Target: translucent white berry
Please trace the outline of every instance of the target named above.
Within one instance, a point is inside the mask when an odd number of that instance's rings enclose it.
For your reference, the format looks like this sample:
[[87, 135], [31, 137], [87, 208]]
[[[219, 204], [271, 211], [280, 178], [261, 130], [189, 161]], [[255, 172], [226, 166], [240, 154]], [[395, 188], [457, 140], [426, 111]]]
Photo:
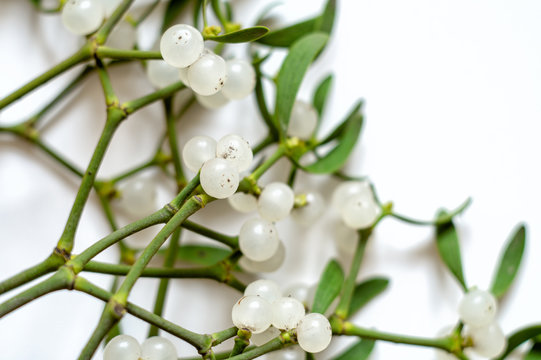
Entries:
[[309, 285], [303, 284], [294, 284], [287, 288], [283, 293], [284, 296], [289, 297], [295, 298], [306, 306], [308, 304], [308, 300], [310, 289]]
[[275, 328], [289, 330], [296, 328], [299, 322], [302, 320], [305, 315], [305, 309], [303, 304], [298, 300], [294, 298], [290, 297], [282, 297], [272, 302], [273, 319], [272, 323]]
[[249, 95], [254, 90], [256, 82], [256, 76], [255, 71], [250, 63], [244, 60], [238, 59], [226, 61], [227, 75], [227, 80], [222, 91], [225, 97], [232, 100], [241, 99]]
[[459, 315], [461, 320], [466, 324], [475, 327], [484, 326], [490, 324], [495, 318], [497, 310], [497, 302], [493, 295], [489, 292], [478, 289], [473, 289], [464, 295], [459, 305]]
[[165, 338], [159, 336], [155, 336], [147, 339], [142, 343], [141, 348], [141, 360], [177, 360], [178, 357], [176, 349], [172, 342]]
[[141, 355], [141, 349], [139, 344], [137, 340], [131, 336], [127, 335], [118, 335], [111, 340], [106, 346], [103, 353], [103, 360], [138, 360]]
[[274, 182], [276, 183], [271, 183], [265, 186], [258, 199], [258, 210], [261, 217], [269, 221], [278, 221], [288, 216], [293, 208], [294, 202], [294, 192], [286, 183]]
[[163, 59], [172, 66], [180, 68], [186, 67], [192, 65], [202, 55], [204, 48], [204, 41], [200, 32], [192, 26], [185, 24], [177, 24], [166, 30], [162, 36], [160, 43], [160, 49]]
[[176, 82], [180, 81], [180, 77], [178, 73], [178, 69], [168, 64], [162, 60], [149, 60], [147, 62], [146, 73], [148, 78], [152, 85], [159, 89], [173, 84]]
[[100, 0], [68, 0], [63, 7], [61, 17], [64, 25], [69, 31], [77, 35], [87, 35], [97, 30], [101, 24], [104, 18], [104, 11], [103, 6]]
[[178, 73], [179, 77], [183, 84], [184, 84], [188, 87], [190, 87], [190, 85], [188, 79], [188, 74], [187, 76], [188, 71], [188, 67], [184, 67], [186, 68], [182, 68], [178, 69]]
[[262, 297], [254, 295], [249, 295], [243, 297], [234, 304], [232, 311], [232, 320], [234, 325], [240, 329], [246, 329], [256, 334], [264, 332], [271, 324], [272, 320], [272, 308], [270, 303]]
[[203, 189], [207, 194], [218, 199], [224, 199], [234, 194], [239, 186], [239, 177], [238, 170], [229, 162], [223, 159], [215, 158], [205, 162], [202, 167], [200, 173], [200, 182]]
[[123, 211], [129, 215], [136, 218], [140, 218], [150, 214], [156, 210], [156, 204], [157, 190], [156, 183], [149, 178], [145, 177], [132, 177], [120, 184], [119, 189], [120, 193], [119, 204]]
[[293, 106], [287, 131], [287, 135], [292, 137], [294, 136], [304, 140], [308, 140], [312, 135], [317, 125], [318, 114], [312, 105], [302, 101], [296, 101]]
[[362, 195], [367, 200], [373, 200], [373, 195], [371, 190], [370, 185], [367, 181], [347, 181], [342, 183], [334, 190], [331, 202], [331, 205], [335, 210], [339, 212], [350, 198], [357, 195]]
[[245, 256], [242, 256], [239, 260], [239, 264], [245, 271], [253, 273], [257, 273], [261, 272], [264, 273], [273, 272], [279, 269], [283, 263], [285, 259], [285, 248], [282, 242], [283, 241], [279, 241], [279, 245], [277, 250], [275, 254], [270, 258], [266, 260], [262, 261], [255, 261], [251, 260]]
[[126, 21], [121, 21], [114, 27], [105, 44], [107, 46], [114, 48], [129, 50], [133, 48], [136, 43], [137, 39], [136, 30], [134, 26]]
[[255, 261], [264, 261], [269, 259], [277, 252], [279, 245], [278, 233], [273, 224], [262, 219], [255, 218], [247, 221], [242, 225], [239, 235], [239, 247], [243, 254], [249, 259]]
[[182, 153], [183, 160], [186, 166], [192, 171], [197, 172], [205, 162], [211, 159], [215, 158], [216, 146], [216, 141], [208, 136], [194, 136], [184, 145]]
[[244, 213], [252, 212], [257, 209], [257, 199], [254, 195], [241, 192], [238, 192], [227, 199], [231, 207], [237, 211]]
[[253, 153], [249, 143], [245, 139], [238, 135], [230, 134], [223, 137], [217, 142], [216, 149], [216, 155], [218, 158], [222, 158], [230, 162], [236, 166], [239, 172], [246, 170], [250, 167], [253, 159]]
[[120, 4], [121, 0], [101, 0], [102, 4], [103, 4], [105, 16], [108, 17], [111, 15], [118, 6]]
[[209, 52], [204, 54], [192, 64], [189, 67], [187, 73], [188, 82], [193, 91], [201, 95], [207, 96], [215, 94], [222, 89], [226, 81], [227, 75], [226, 65], [223, 58], [211, 52]]
[[310, 313], [301, 320], [297, 328], [297, 337], [300, 347], [305, 351], [312, 353], [322, 352], [330, 343], [332, 336], [331, 326], [326, 317], [318, 313]]
[[281, 297], [281, 291], [277, 283], [271, 280], [261, 279], [253, 282], [248, 285], [244, 291], [244, 295], [254, 295], [259, 296], [267, 300], [272, 304], [273, 302]]
[[272, 326], [271, 325], [268, 329], [263, 332], [258, 334], [253, 334], [250, 339], [250, 340], [254, 345], [259, 346], [260, 346], [275, 338], [280, 335], [281, 331]]
[[200, 95], [196, 93], [196, 98], [199, 103], [200, 104], [204, 107], [208, 109], [216, 109], [226, 105], [229, 101], [225, 96], [224, 96], [222, 91], [220, 91], [212, 95], [208, 96], [206, 96]]
[[374, 201], [367, 200], [363, 195], [356, 195], [346, 201], [341, 210], [341, 216], [346, 226], [356, 229], [363, 229], [372, 225], [377, 219], [379, 211], [378, 207]]
[[295, 222], [299, 224], [304, 226], [308, 226], [313, 225], [318, 218], [322, 215], [325, 209], [325, 202], [321, 194], [311, 191], [304, 194], [306, 202], [304, 206], [298, 208], [294, 208], [291, 212], [291, 216]]
[[479, 355], [488, 358], [495, 358], [501, 356], [507, 347], [507, 340], [501, 328], [497, 323], [494, 322], [488, 325], [479, 327], [471, 327], [468, 332], [472, 338], [473, 342], [472, 350]]
[[304, 360], [306, 357], [306, 353], [297, 346], [292, 346], [285, 349], [280, 350], [271, 352], [267, 354], [267, 360]]
[[359, 236], [356, 230], [351, 228], [347, 226], [341, 221], [337, 221], [334, 230], [334, 238], [336, 247], [340, 255], [347, 256], [351, 256], [355, 250], [357, 246]]

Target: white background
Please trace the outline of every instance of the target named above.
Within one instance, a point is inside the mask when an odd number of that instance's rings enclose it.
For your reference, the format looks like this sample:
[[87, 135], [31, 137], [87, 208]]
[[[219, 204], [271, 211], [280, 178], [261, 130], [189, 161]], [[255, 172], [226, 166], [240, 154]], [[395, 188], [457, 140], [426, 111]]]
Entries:
[[[336, 28], [329, 47], [307, 76], [299, 97], [309, 99], [315, 84], [330, 71], [336, 75], [323, 133], [341, 119], [358, 97], [366, 99], [366, 123], [361, 142], [347, 168], [351, 174], [368, 174], [375, 184], [381, 199], [395, 202], [395, 210], [416, 218], [430, 219], [439, 207], [454, 208], [470, 195], [474, 204], [458, 221], [467, 284], [487, 288], [504, 241], [515, 225], [523, 220], [528, 225], [528, 243], [521, 271], [510, 293], [501, 304], [499, 320], [506, 334], [523, 325], [541, 322], [539, 279], [541, 246], [539, 242], [541, 179], [539, 168], [541, 103], [540, 1], [368, 1], [340, 1]], [[435, 250], [432, 231], [387, 220], [380, 225], [368, 247], [360, 278], [376, 274], [391, 278], [390, 288], [354, 319], [360, 325], [399, 333], [431, 337], [441, 328], [457, 321], [456, 308], [462, 292], [442, 266]], [[0, 134], [0, 278], [5, 278], [47, 257], [58, 239], [77, 189], [78, 180], [37, 150], [4, 134]], [[75, 359], [96, 324], [103, 305], [98, 300], [77, 292], [60, 292], [40, 299], [0, 320], [0, 359]], [[58, 16], [36, 15], [27, 1], [0, 1], [1, 98], [76, 50], [79, 40], [63, 29]], [[83, 169], [87, 165], [104, 121], [104, 108], [96, 76], [91, 76], [70, 100], [55, 109], [46, 119], [45, 141]], [[211, 281], [172, 281], [165, 317], [197, 332], [213, 332], [231, 326], [230, 309], [239, 294]], [[284, 285], [315, 282], [328, 259], [335, 253], [331, 229], [333, 214], [309, 229], [301, 229], [288, 219], [277, 224], [288, 252], [284, 268], [268, 276]], [[129, 118], [119, 130], [107, 154], [99, 176], [108, 177], [148, 159], [164, 126], [158, 103]], [[218, 137], [234, 131], [255, 143], [263, 137], [263, 128], [250, 98], [229, 105], [214, 114], [195, 106], [179, 124], [180, 145], [197, 133]], [[77, 235], [75, 252], [80, 251], [110, 231], [93, 195], [84, 212]], [[124, 101], [152, 91], [141, 67], [133, 65], [112, 70], [113, 84]], [[1, 125], [17, 122], [53, 95], [70, 78], [68, 74], [0, 113]], [[233, 213], [225, 202], [214, 203], [195, 217], [229, 234], [236, 234], [244, 217]], [[372, 359], [433, 359], [435, 354], [429, 349], [378, 342]], [[316, 14], [323, 1], [290, 1], [273, 11], [287, 22]], [[151, 309], [157, 281], [142, 279], [129, 300]], [[243, 24], [250, 24], [267, 2], [234, 1]], [[143, 341], [148, 327], [128, 315], [123, 322], [125, 332]], [[300, 185], [324, 189], [327, 197], [337, 182], [302, 175]], [[160, 205], [173, 195], [173, 185], [161, 179]], [[148, 48], [157, 32], [146, 25], [143, 44]], [[194, 353], [190, 347], [175, 339], [180, 357]], [[105, 287], [110, 283], [106, 276], [83, 275]], [[115, 249], [99, 256], [102, 261], [117, 261]], [[284, 179], [288, 167], [280, 165], [274, 178]], [[341, 346], [335, 346], [317, 358], [329, 359]], [[0, 296], [2, 302], [21, 290]], [[238, 46], [234, 50], [240, 57], [244, 50]], [[198, 237], [187, 234], [186, 243]]]

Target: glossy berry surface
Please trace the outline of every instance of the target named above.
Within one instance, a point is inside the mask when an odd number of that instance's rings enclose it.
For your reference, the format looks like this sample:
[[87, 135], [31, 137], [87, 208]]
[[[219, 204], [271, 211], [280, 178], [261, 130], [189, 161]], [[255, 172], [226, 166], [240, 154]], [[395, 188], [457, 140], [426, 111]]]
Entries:
[[203, 189], [207, 194], [218, 199], [224, 199], [234, 194], [239, 186], [239, 175], [236, 168], [224, 159], [214, 158], [205, 162], [202, 167], [200, 173], [200, 182]]
[[203, 54], [200, 58], [190, 65], [187, 71], [187, 77], [189, 85], [193, 91], [200, 95], [207, 96], [215, 94], [221, 90], [226, 82], [227, 76], [226, 64], [223, 58], [211, 52], [208, 52]]
[[182, 156], [184, 163], [191, 171], [196, 172], [200, 169], [205, 162], [215, 157], [216, 145], [216, 141], [210, 137], [202, 135], [204, 136], [195, 136], [190, 139], [184, 146], [182, 152]]
[[318, 313], [310, 313], [301, 320], [297, 328], [297, 337], [300, 347], [305, 351], [312, 353], [320, 352], [327, 348], [330, 343], [332, 336], [332, 332], [330, 324], [326, 317]]
[[254, 295], [262, 297], [268, 301], [272, 304], [273, 302], [281, 297], [281, 292], [280, 288], [277, 283], [271, 280], [261, 279], [253, 282], [248, 285], [244, 291], [244, 295]]
[[299, 323], [305, 315], [305, 309], [303, 304], [298, 300], [294, 298], [290, 297], [282, 297], [272, 302], [273, 320], [272, 322], [273, 326], [279, 329], [290, 330], [296, 328]]
[[64, 5], [61, 16], [63, 25], [71, 32], [77, 35], [86, 35], [92, 33], [98, 29], [104, 18], [104, 9], [100, 0], [69, 0]]
[[241, 99], [251, 94], [255, 87], [256, 81], [256, 76], [255, 71], [250, 63], [241, 59], [235, 59], [226, 61], [227, 75], [227, 80], [222, 90], [224, 96], [229, 99], [234, 100]]
[[279, 243], [278, 248], [275, 253], [269, 259], [262, 261], [255, 261], [251, 260], [245, 256], [241, 256], [239, 260], [239, 264], [242, 268], [248, 272], [255, 273], [266, 273], [273, 272], [279, 269], [282, 265], [285, 259], [285, 248], [281, 240]]
[[135, 218], [140, 218], [150, 214], [156, 210], [157, 189], [156, 184], [152, 179], [145, 177], [134, 177], [126, 180], [119, 185], [120, 197], [118, 201], [120, 206], [125, 213]]
[[265, 186], [260, 195], [258, 201], [258, 211], [262, 218], [271, 221], [278, 221], [288, 216], [293, 208], [294, 202], [294, 192], [287, 184], [279, 182], [274, 182]]
[[264, 332], [271, 325], [272, 317], [272, 311], [271, 304], [266, 300], [259, 296], [251, 295], [244, 296], [235, 303], [232, 310], [232, 320], [234, 325], [240, 329], [246, 329], [256, 334]]
[[312, 105], [307, 103], [303, 101], [296, 101], [293, 106], [287, 131], [287, 135], [292, 137], [294, 136], [304, 140], [308, 140], [312, 135], [317, 125], [318, 114]]
[[172, 342], [167, 339], [163, 337], [158, 336], [154, 336], [147, 339], [141, 344], [141, 360], [177, 360], [178, 357], [176, 349]]
[[247, 221], [241, 227], [239, 235], [239, 246], [244, 256], [253, 261], [264, 261], [269, 259], [277, 252], [279, 245], [279, 241], [277, 231], [273, 224], [262, 219], [255, 218]]
[[106, 346], [103, 353], [103, 360], [139, 360], [141, 353], [141, 349], [139, 344], [137, 340], [131, 336], [127, 335], [118, 335], [111, 340]]
[[464, 295], [464, 296], [460, 302], [458, 311], [460, 318], [464, 323], [473, 327], [485, 326], [493, 322], [497, 312], [497, 302], [493, 295], [489, 292], [478, 289], [473, 289]]
[[232, 163], [237, 168], [239, 172], [247, 170], [251, 166], [253, 158], [253, 153], [248, 141], [236, 134], [229, 134], [218, 140], [216, 147], [216, 156]]
[[179, 68], [183, 68], [192, 65], [202, 55], [204, 48], [204, 41], [200, 32], [192, 26], [185, 24], [177, 24], [167, 29], [162, 36], [160, 42], [160, 51], [164, 60], [170, 65]]

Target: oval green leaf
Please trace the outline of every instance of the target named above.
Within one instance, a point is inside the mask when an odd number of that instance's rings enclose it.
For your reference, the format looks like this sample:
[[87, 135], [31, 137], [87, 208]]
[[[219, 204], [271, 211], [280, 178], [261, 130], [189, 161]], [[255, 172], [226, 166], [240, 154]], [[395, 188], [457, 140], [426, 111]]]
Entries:
[[525, 360], [541, 360], [541, 343], [539, 342], [535, 342], [533, 346], [529, 352], [524, 359]]
[[271, 31], [264, 37], [259, 39], [258, 42], [265, 45], [277, 47], [289, 47], [295, 42], [307, 34], [313, 32], [316, 27], [316, 24], [318, 20], [318, 16], [292, 25], [275, 31]]
[[337, 297], [341, 290], [344, 282], [344, 273], [341, 267], [336, 260], [331, 260], [327, 265], [322, 274], [314, 298], [313, 305], [311, 311], [314, 312], [324, 314], [327, 310], [335, 298]]
[[367, 339], [361, 339], [342, 353], [332, 360], [364, 360], [368, 359], [375, 345], [375, 341]]
[[179, 260], [198, 265], [206, 266], [210, 266], [215, 264], [223, 260], [231, 255], [231, 251], [226, 249], [210, 246], [188, 245], [184, 245], [179, 247], [177, 255]]
[[350, 304], [348, 312], [348, 316], [351, 317], [369, 302], [384, 291], [386, 290], [389, 284], [389, 279], [382, 277], [375, 277], [366, 280], [360, 283], [355, 287]]
[[223, 35], [213, 36], [209, 36], [205, 37], [205, 40], [210, 40], [223, 43], [241, 43], [254, 41], [266, 35], [269, 31], [268, 27], [260, 26], [255, 26], [253, 27], [245, 28], [240, 30], [228, 33]]
[[506, 249], [501, 258], [499, 265], [495, 274], [491, 288], [491, 291], [496, 297], [501, 298], [509, 288], [519, 269], [526, 242], [526, 230], [524, 224], [521, 224], [513, 233], [508, 241]]
[[502, 360], [515, 349], [522, 344], [527, 341], [541, 334], [541, 325], [534, 325], [518, 330], [508, 337], [508, 343], [507, 348], [503, 355], [497, 359]]
[[[363, 123], [363, 115], [358, 111], [350, 114], [349, 116], [331, 135], [339, 141], [333, 149], [310, 165], [303, 167], [304, 170], [311, 173], [320, 174], [325, 174], [332, 173], [340, 169], [344, 165], [355, 146], [359, 138]], [[360, 103], [354, 108], [356, 109], [360, 109]]]
[[318, 130], [321, 123], [323, 114], [330, 90], [332, 85], [333, 80], [333, 76], [334, 75], [330, 74], [321, 81], [317, 87], [314, 93], [312, 103], [318, 114], [318, 120], [315, 132]]
[[[437, 225], [436, 228], [436, 242], [438, 251], [441, 258], [444, 263], [461, 285], [466, 292], [467, 290], [467, 286], [464, 277], [462, 266], [461, 255], [458, 237], [455, 226], [451, 220], [449, 222]], [[446, 212], [441, 211], [437, 214], [438, 218], [442, 216], [446, 216]]]
[[292, 45], [288, 54], [284, 60], [280, 69], [277, 80], [276, 105], [275, 116], [283, 134], [285, 134], [289, 121], [293, 105], [296, 99], [297, 93], [306, 72], [313, 60], [324, 46], [328, 39], [328, 35], [321, 33], [313, 33], [303, 37]]

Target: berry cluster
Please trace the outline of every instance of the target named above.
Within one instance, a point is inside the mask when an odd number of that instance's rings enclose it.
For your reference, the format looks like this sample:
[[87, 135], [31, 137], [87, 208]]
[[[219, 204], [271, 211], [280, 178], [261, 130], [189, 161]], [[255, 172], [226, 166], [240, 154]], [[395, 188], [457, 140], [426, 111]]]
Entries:
[[207, 194], [219, 199], [228, 198], [236, 192], [239, 184], [239, 173], [248, 169], [252, 163], [253, 157], [252, 151], [247, 141], [238, 135], [231, 134], [223, 137], [217, 142], [213, 139], [207, 136], [196, 136], [189, 140], [184, 146], [182, 153], [183, 160], [186, 166], [191, 170], [195, 172], [200, 171], [200, 182], [203, 189]]
[[147, 339], [140, 345], [136, 339], [128, 335], [118, 335], [111, 340], [104, 349], [103, 360], [176, 360], [178, 357], [176, 349], [174, 345], [168, 339], [158, 336], [151, 337]]
[[[224, 105], [230, 100], [242, 99], [247, 96], [253, 91], [256, 81], [255, 71], [250, 63], [240, 59], [225, 60], [214, 52], [204, 47], [204, 40], [200, 32], [192, 26], [184, 24], [177, 24], [166, 30], [160, 39], [160, 50], [166, 64], [155, 64], [147, 71], [152, 83], [159, 87], [165, 84], [170, 84], [173, 79], [177, 81], [179, 79], [196, 93], [197, 98], [202, 105], [209, 108], [216, 108]], [[170, 77], [176, 67], [178, 73], [174, 76]]]
[[252, 341], [257, 345], [263, 344], [280, 334], [280, 330], [288, 331], [296, 329], [297, 340], [301, 348], [305, 351], [315, 353], [323, 351], [330, 343], [332, 336], [331, 326], [326, 317], [318, 313], [306, 314], [304, 305], [297, 299], [290, 296], [284, 297], [278, 285], [271, 280], [257, 280], [248, 285], [242, 298], [235, 303], [232, 310], [232, 322], [240, 329], [250, 330], [253, 334]]

